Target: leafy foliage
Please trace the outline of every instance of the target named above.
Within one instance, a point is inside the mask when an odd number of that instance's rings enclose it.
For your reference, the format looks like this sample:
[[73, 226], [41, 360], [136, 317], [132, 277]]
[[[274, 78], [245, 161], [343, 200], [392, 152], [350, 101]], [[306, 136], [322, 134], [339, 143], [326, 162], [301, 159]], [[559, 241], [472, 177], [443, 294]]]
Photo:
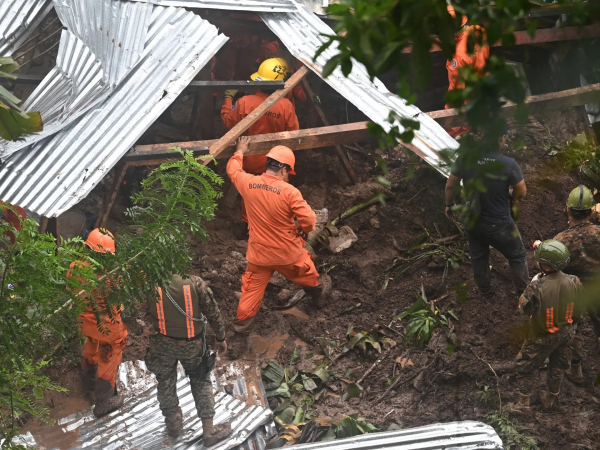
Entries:
[[511, 420], [507, 412], [501, 412], [497, 411], [487, 416], [487, 423], [494, 428], [502, 440], [507, 450], [540, 450], [537, 441], [533, 438], [522, 434], [523, 429]]
[[[54, 388], [39, 372], [46, 363], [34, 363], [30, 361], [47, 361], [56, 348], [71, 337], [77, 328], [75, 319], [87, 306], [94, 310], [101, 331], [106, 321], [116, 320], [114, 312], [121, 305], [128, 309], [137, 301], [155, 296], [155, 286], [161, 286], [173, 273], [185, 275], [190, 267], [192, 252], [187, 240], [191, 233], [200, 238], [209, 236], [202, 223], [213, 218], [222, 179], [195, 159], [191, 152], [178, 150], [184, 160], [165, 163], [151, 173], [143, 183], [141, 192], [133, 197], [134, 206], [129, 212], [130, 221], [116, 236], [116, 255], [90, 252], [79, 238], [57, 243], [50, 234], [39, 234], [37, 223], [30, 219], [20, 219], [20, 230], [8, 221], [0, 220], [0, 395], [0, 427], [5, 435], [11, 432], [14, 419], [23, 411], [33, 414], [45, 413], [33, 403], [15, 403], [14, 399], [34, 398], [41, 390]], [[13, 402], [8, 409], [6, 396], [12, 396]], [[6, 209], [16, 212], [15, 208], [5, 205]], [[81, 262], [70, 267], [73, 261]]]
[[[0, 85], [0, 138], [7, 140], [17, 140], [23, 135], [43, 131], [42, 119], [39, 112], [24, 112], [18, 105], [21, 101], [5, 88]], [[14, 61], [12, 57], [0, 57], [0, 78], [17, 79], [12, 73], [19, 69], [19, 65]]]
[[564, 165], [568, 169], [578, 169], [592, 181], [596, 187], [600, 187], [600, 152], [594, 142], [587, 139], [585, 133], [580, 133], [572, 141], [568, 141], [564, 147], [557, 152], [554, 153]]
[[[47, 415], [48, 409], [42, 402], [46, 390], [66, 392], [65, 389], [53, 383], [45, 376], [38, 373], [49, 363], [45, 361], [36, 364], [22, 358], [11, 360], [11, 364], [0, 369], [0, 421], [3, 425], [0, 429], [0, 439], [12, 440], [18, 429], [15, 425], [15, 421], [25, 412], [42, 419]], [[6, 415], [4, 411], [12, 412]]]
[[421, 347], [428, 344], [432, 336], [435, 329], [442, 328], [451, 338], [451, 332], [453, 328], [451, 319], [458, 321], [458, 318], [452, 309], [449, 309], [443, 314], [436, 305], [430, 305], [427, 299], [423, 285], [420, 292], [417, 296], [417, 301], [405, 311], [398, 316], [397, 319], [407, 319], [407, 323], [405, 327], [405, 335], [408, 342], [415, 342]]

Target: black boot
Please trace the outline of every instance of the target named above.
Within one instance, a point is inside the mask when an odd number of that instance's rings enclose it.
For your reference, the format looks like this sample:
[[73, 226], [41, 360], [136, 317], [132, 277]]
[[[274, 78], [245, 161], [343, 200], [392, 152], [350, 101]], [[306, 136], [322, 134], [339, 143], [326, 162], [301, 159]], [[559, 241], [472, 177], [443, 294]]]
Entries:
[[520, 296], [529, 284], [531, 280], [528, 269], [527, 262], [516, 266], [510, 266], [511, 277], [516, 290], [517, 296]]
[[332, 282], [330, 276], [326, 274], [320, 276], [319, 281], [319, 285], [315, 287], [303, 287], [304, 290], [312, 306], [318, 309], [325, 307], [328, 303], [329, 297], [329, 293], [331, 290]]

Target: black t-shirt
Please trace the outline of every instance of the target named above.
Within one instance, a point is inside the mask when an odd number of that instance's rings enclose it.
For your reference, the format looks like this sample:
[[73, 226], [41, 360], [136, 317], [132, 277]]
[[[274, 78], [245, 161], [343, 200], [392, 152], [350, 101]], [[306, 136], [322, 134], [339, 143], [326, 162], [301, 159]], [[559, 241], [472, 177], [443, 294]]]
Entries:
[[[515, 159], [505, 156], [500, 153], [491, 153], [484, 156], [479, 164], [498, 162], [504, 165], [490, 177], [484, 177], [482, 181], [485, 188], [485, 192], [480, 192], [481, 213], [478, 219], [492, 224], [503, 223], [510, 220], [509, 193], [509, 187], [515, 185], [523, 180], [523, 176], [522, 171]], [[471, 180], [475, 175], [475, 170], [463, 168], [459, 158], [451, 173], [465, 182]]]

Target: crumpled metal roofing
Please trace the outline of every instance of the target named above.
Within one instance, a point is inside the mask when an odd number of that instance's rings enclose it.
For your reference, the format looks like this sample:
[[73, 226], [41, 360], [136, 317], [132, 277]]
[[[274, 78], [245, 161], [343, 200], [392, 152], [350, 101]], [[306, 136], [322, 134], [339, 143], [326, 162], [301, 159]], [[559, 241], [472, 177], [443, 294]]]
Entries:
[[[407, 105], [405, 100], [389, 92], [382, 82], [376, 78], [372, 83], [364, 66], [354, 60], [352, 73], [346, 78], [339, 67], [325, 80], [330, 86], [347, 99], [372, 120], [388, 130], [392, 127], [387, 120], [391, 109], [400, 117], [414, 119], [420, 123], [420, 130], [416, 132], [412, 144], [418, 148], [425, 156], [426, 161], [447, 177], [448, 169], [439, 166], [441, 160], [438, 152], [445, 150], [453, 150], [458, 148], [458, 143], [438, 124], [414, 105]], [[289, 13], [261, 13], [264, 22], [276, 34], [291, 53], [321, 77], [324, 64], [339, 52], [335, 42], [313, 62], [313, 57], [326, 39], [320, 34], [333, 35], [334, 31], [303, 4], [297, 4], [297, 10]]]
[[130, 72], [143, 53], [153, 8], [152, 4], [110, 0], [54, 0], [57, 14], [62, 23], [74, 34], [89, 46], [91, 50], [100, 61], [104, 72], [104, 80], [113, 88]]
[[[47, 217], [58, 216], [87, 196], [145, 131], [176, 98], [227, 40], [213, 25], [196, 15], [181, 8], [152, 6], [141, 3], [131, 3], [134, 7], [110, 9], [112, 13], [128, 15], [120, 19], [111, 15], [97, 17], [98, 22], [83, 21], [86, 25], [104, 29], [111, 36], [126, 36], [131, 30], [106, 30], [109, 24], [126, 27], [145, 22], [148, 6], [152, 9], [143, 52], [137, 64], [105, 101], [56, 134], [18, 152], [6, 161], [0, 171], [0, 198]], [[82, 31], [81, 25], [78, 29], [79, 37], [92, 49], [103, 49], [102, 44], [87, 42], [96, 38], [96, 33]], [[118, 0], [85, 0], [89, 11], [108, 11], [101, 6], [109, 3], [122, 3]], [[79, 14], [75, 8], [84, 0], [56, 0], [71, 7], [75, 18]]]
[[93, 106], [109, 91], [108, 84], [103, 80], [104, 72], [100, 62], [85, 43], [68, 30], [63, 30], [58, 53], [56, 65], [23, 104], [22, 108], [27, 111], [39, 111], [43, 120], [44, 128], [42, 132], [27, 136], [18, 141], [0, 141], [0, 158], [4, 159], [19, 150], [54, 134], [76, 119], [83, 113]]
[[37, 27], [52, 8], [52, 0], [3, 0], [0, 4], [0, 55], [5, 56], [12, 55], [14, 51], [20, 47], [27, 39], [33, 30]]
[[389, 432], [373, 433], [325, 442], [319, 442], [308, 444], [294, 445], [289, 448], [301, 450], [360, 450], [383, 449], [410, 450], [437, 450], [441, 449], [464, 450], [504, 450], [502, 441], [493, 428], [486, 424], [474, 421], [464, 421], [441, 424], [435, 424], [421, 427]]
[[[159, 408], [156, 391], [156, 380], [153, 374], [148, 371], [143, 361], [130, 361], [120, 364], [117, 387], [126, 398], [123, 407], [102, 419], [96, 419], [90, 410], [73, 414], [58, 421], [59, 429], [45, 436], [44, 447], [52, 447], [65, 440], [60, 437], [68, 432], [77, 432], [77, 440], [69, 446], [70, 450], [89, 449], [160, 449], [164, 448], [181, 449], [204, 449], [202, 442], [202, 424], [197, 414], [188, 379], [182, 367], [178, 365], [177, 391], [184, 418], [184, 432], [180, 438], [174, 439], [167, 435], [163, 416]], [[266, 441], [276, 433], [274, 425], [270, 418], [271, 412], [268, 406], [261, 406], [253, 396], [249, 401], [246, 393], [238, 388], [238, 383], [234, 384], [232, 395], [226, 393], [220, 388], [220, 384], [212, 373], [212, 380], [215, 391], [215, 424], [231, 421], [233, 431], [230, 438], [210, 448], [214, 450], [227, 450], [243, 444], [255, 450], [264, 449]], [[239, 381], [244, 384], [243, 376]]]
[[293, 0], [131, 0], [138, 2], [148, 2], [156, 5], [180, 7], [213, 9], [245, 11], [260, 12], [288, 12], [297, 10]]

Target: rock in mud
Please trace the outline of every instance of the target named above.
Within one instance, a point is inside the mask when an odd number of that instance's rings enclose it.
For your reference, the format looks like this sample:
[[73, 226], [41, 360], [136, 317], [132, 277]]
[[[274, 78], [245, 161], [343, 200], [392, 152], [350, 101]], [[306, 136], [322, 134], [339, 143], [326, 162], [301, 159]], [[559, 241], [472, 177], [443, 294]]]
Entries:
[[344, 226], [339, 229], [338, 236], [330, 238], [329, 250], [334, 253], [339, 253], [351, 247], [358, 239], [358, 238], [351, 228], [348, 226]]

